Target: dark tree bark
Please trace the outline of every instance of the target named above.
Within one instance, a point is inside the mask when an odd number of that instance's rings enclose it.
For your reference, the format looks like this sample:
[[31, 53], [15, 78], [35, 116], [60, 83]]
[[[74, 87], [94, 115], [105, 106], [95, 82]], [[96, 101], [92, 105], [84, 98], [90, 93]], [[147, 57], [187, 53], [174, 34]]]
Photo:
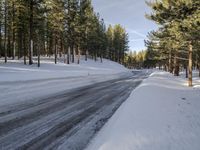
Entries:
[[88, 37], [88, 27], [86, 27], [86, 28], [85, 32], [86, 30], [85, 35], [86, 39], [86, 43], [85, 56], [85, 61], [89, 60], [88, 59], [88, 41], [87, 43]]
[[80, 64], [80, 51], [79, 47], [77, 47], [78, 51], [78, 56], [77, 63]]
[[199, 75], [200, 78], [200, 62], [198, 65]]
[[[40, 67], [40, 44], [37, 44], [37, 51], [38, 61], [37, 66]], [[40, 42], [39, 41], [39, 43], [40, 43]]]
[[178, 56], [178, 52], [175, 53], [174, 64], [174, 74], [175, 76], [179, 76], [179, 63]]
[[24, 65], [26, 65], [26, 54], [27, 56], [26, 51], [26, 34], [24, 32], [23, 37], [23, 51], [24, 55], [23, 53], [24, 57]]
[[14, 26], [15, 12], [15, 5], [13, 1], [12, 8], [12, 15], [13, 13], [12, 20], [12, 24], [13, 22], [12, 28], [13, 26], [12, 33], [12, 47], [13, 55], [12, 53], [13, 58], [12, 58], [14, 61], [15, 57], [16, 48], [15, 35], [15, 30]]
[[11, 37], [10, 30], [11, 30], [9, 26], [7, 33], [8, 36], [6, 37], [8, 38], [7, 41], [7, 56], [10, 57], [11, 57]]
[[60, 51], [59, 55], [60, 53], [60, 58], [61, 58], [64, 50], [63, 41], [62, 35], [61, 34], [60, 45]]
[[57, 47], [57, 37], [55, 40], [55, 53], [54, 51], [55, 57], [55, 64], [57, 64], [57, 50], [58, 52]]
[[[2, 30], [2, 23], [0, 18], [0, 57], [1, 59], [2, 51], [2, 32], [1, 34]], [[1, 8], [0, 6], [0, 11], [2, 11]]]
[[30, 11], [29, 26], [29, 35], [30, 33], [29, 37], [30, 35], [29, 40], [29, 65], [32, 65], [33, 63], [32, 57], [33, 55], [33, 0], [30, 0], [30, 7], [29, 5], [30, 9], [29, 7]]
[[172, 73], [173, 72], [172, 63], [172, 54], [170, 49], [169, 58], [169, 72]]
[[199, 76], [200, 78], [200, 62], [198, 62], [198, 66]]
[[18, 61], [20, 59], [22, 55], [21, 56], [22, 50], [22, 40], [23, 42], [22, 35], [22, 29], [19, 29], [18, 34]]
[[192, 62], [193, 64], [192, 60], [192, 56], [193, 50], [192, 44], [190, 41], [189, 48], [189, 65], [188, 63], [189, 69], [188, 67], [189, 73], [188, 80], [188, 84], [191, 88], [192, 84], [192, 66], [193, 68]]
[[4, 21], [4, 31], [5, 29], [4, 34], [5, 34], [4, 37], [4, 51], [5, 63], [7, 63], [7, 0], [5, 0], [5, 8], [4, 12], [5, 16]]
[[53, 51], [54, 43], [53, 45], [54, 39], [53, 41], [53, 36], [52, 33], [49, 39], [49, 45], [48, 43], [49, 47], [48, 45], [49, 52], [48, 50], [49, 53], [48, 54], [49, 58], [53, 53]]
[[85, 61], [87, 61], [88, 57], [88, 50], [86, 48], [85, 53]]
[[188, 67], [189, 66], [185, 65], [185, 70], [186, 78], [188, 78]]
[[67, 63], [66, 56], [66, 48], [67, 50], [66, 45], [63, 45], [64, 50], [63, 48], [64, 58], [64, 63], [66, 64]]
[[69, 45], [67, 52], [67, 64], [70, 64], [70, 47]]
[[94, 58], [96, 59], [94, 59], [96, 63], [97, 59], [97, 50], [95, 50]]
[[100, 57], [101, 63], [103, 63], [102, 53], [101, 52]]
[[76, 62], [75, 61], [75, 48], [76, 47], [72, 46], [72, 63]]

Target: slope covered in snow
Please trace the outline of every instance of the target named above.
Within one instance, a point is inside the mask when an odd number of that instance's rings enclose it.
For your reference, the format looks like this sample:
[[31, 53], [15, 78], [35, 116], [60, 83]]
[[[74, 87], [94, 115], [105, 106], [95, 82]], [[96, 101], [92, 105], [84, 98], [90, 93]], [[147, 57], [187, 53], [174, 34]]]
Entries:
[[117, 111], [97, 135], [85, 150], [199, 150], [200, 146], [200, 106], [200, 88], [197, 86], [200, 82], [200, 78], [195, 78], [194, 84], [193, 88], [186, 87], [187, 83], [186, 79], [179, 77], [175, 77], [165, 72], [156, 71], [147, 79], [134, 91], [128, 99]]
[[58, 64], [54, 64], [53, 58], [42, 58], [41, 62], [41, 66], [42, 67], [38, 68], [36, 63], [30, 66], [28, 65], [24, 65], [22, 60], [9, 60], [7, 64], [4, 64], [2, 59], [0, 65], [0, 92], [1, 90], [0, 99], [0, 107], [7, 104], [11, 104], [16, 101], [22, 101], [34, 99], [41, 97], [50, 96], [56, 93], [75, 88], [91, 84], [98, 82], [109, 80], [129, 75], [130, 71], [123, 66], [117, 63], [104, 59], [102, 63], [98, 61], [96, 62], [90, 59], [87, 61], [82, 60], [80, 64], [73, 64], [67, 65], [62, 62], [58, 62]]
[[128, 71], [125, 67], [115, 62], [107, 60], [108, 59], [103, 59], [103, 63], [99, 62], [101, 61], [94, 62], [94, 60], [88, 59], [88, 62], [83, 59], [82, 59], [80, 64], [73, 63], [68, 65], [63, 63], [63, 60], [61, 60], [56, 64], [54, 64], [54, 60], [53, 57], [51, 58], [42, 58], [41, 62], [41, 66], [42, 67], [38, 68], [36, 63], [30, 66], [28, 65], [23, 65], [23, 60], [9, 60], [7, 64], [5, 64], [3, 60], [0, 60], [0, 82], [3, 81], [22, 81], [29, 80], [48, 79], [57, 78], [74, 77], [81, 76], [98, 75], [119, 74], [117, 73]]

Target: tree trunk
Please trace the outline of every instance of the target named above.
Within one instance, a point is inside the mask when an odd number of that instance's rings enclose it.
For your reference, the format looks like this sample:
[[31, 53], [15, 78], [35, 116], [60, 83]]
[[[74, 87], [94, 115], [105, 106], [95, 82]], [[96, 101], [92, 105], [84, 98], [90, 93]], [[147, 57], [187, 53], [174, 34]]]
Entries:
[[29, 65], [32, 65], [33, 63], [32, 57], [33, 55], [33, 0], [30, 0], [30, 16], [29, 25], [30, 29], [29, 30], [30, 34], [29, 32], [30, 36], [29, 34], [30, 37], [29, 42]]
[[68, 47], [67, 56], [67, 64], [70, 64], [70, 46]]
[[5, 18], [4, 23], [5, 23], [4, 26], [4, 31], [5, 29], [4, 34], [5, 34], [4, 37], [4, 51], [5, 63], [7, 63], [7, 0], [5, 0], [5, 11], [4, 9], [5, 13], [4, 11], [5, 15], [5, 16], [4, 20]]
[[40, 45], [38, 46], [37, 44], [37, 49], [38, 61], [38, 69], [40, 66]]
[[188, 66], [186, 64], [185, 67], [186, 78], [188, 78]]
[[72, 46], [72, 63], [74, 63], [75, 59], [75, 48], [76, 47]]
[[22, 39], [23, 41], [22, 36], [22, 32], [21, 28], [18, 32], [18, 60], [19, 60], [21, 56], [20, 53], [21, 55], [22, 45]]
[[[0, 21], [0, 57], [1, 59], [2, 47], [2, 32], [1, 34], [2, 30], [1, 19]], [[0, 10], [1, 12], [1, 7]]]
[[188, 63], [189, 69], [189, 73], [188, 84], [191, 88], [192, 84], [192, 66], [193, 68], [192, 63], [192, 57], [193, 49], [192, 44], [190, 41], [189, 48], [189, 65]]
[[175, 76], [179, 76], [179, 62], [177, 57], [178, 55], [176, 51], [174, 61], [174, 74]]
[[198, 63], [199, 77], [200, 77], [200, 63]]
[[23, 43], [24, 57], [24, 65], [26, 65], [26, 34], [24, 32], [23, 39]]
[[15, 35], [15, 30], [14, 26], [15, 12], [15, 5], [13, 1], [12, 8], [12, 14], [13, 12], [12, 21], [12, 28], [13, 26], [12, 33], [12, 44], [13, 54], [13, 58], [12, 58], [14, 61], [15, 57], [16, 48]]
[[60, 57], [61, 59], [63, 52], [64, 54], [63, 46], [64, 48], [63, 43], [63, 39], [61, 34], [60, 47]]
[[96, 63], [97, 59], [97, 50], [95, 50], [95, 55], [94, 53], [95, 61]]
[[78, 46], [78, 56], [77, 63], [80, 64], [80, 50]]
[[172, 56], [171, 51], [170, 49], [169, 58], [169, 72], [172, 73], [173, 72], [172, 65]]
[[14, 40], [13, 47], [13, 61], [15, 58], [15, 54], [16, 56], [15, 52], [16, 54], [16, 42]]
[[38, 54], [38, 67], [40, 67], [40, 50], [37, 51], [39, 51]]
[[55, 53], [54, 51], [55, 57], [55, 64], [57, 64], [57, 39], [55, 39]]
[[49, 39], [49, 54], [48, 54], [50, 58], [51, 56], [54, 52], [53, 53], [54, 49], [53, 51], [54, 47], [54, 43], [53, 34], [51, 32], [51, 35]]
[[[159, 62], [159, 70], [161, 70], [161, 64]], [[141, 64], [140, 67], [141, 69]]]
[[199, 69], [199, 78], [200, 76], [200, 62], [199, 64], [198, 67], [199, 65], [198, 71]]
[[85, 50], [85, 61], [87, 61], [88, 57], [88, 50]]
[[167, 66], [168, 65], [164, 64], [164, 71], [167, 71]]
[[66, 46], [63, 46], [64, 50], [63, 49], [64, 57], [64, 62], [66, 65]]
[[7, 56], [10, 57], [11, 57], [12, 53], [11, 52], [11, 40], [10, 29], [11, 31], [10, 26], [7, 31], [7, 36], [8, 34], [7, 39], [8, 37], [7, 42]]
[[70, 56], [69, 54], [70, 58], [69, 56], [69, 61], [72, 62], [72, 57], [73, 49], [70, 45]]
[[195, 70], [199, 69], [198, 68], [198, 55], [196, 53], [195, 58]]

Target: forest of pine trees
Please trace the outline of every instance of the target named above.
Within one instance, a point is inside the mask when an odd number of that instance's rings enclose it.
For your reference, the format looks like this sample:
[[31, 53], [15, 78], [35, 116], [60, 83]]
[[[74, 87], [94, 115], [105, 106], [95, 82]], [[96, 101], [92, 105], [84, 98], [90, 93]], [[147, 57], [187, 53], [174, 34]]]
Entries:
[[129, 51], [125, 56], [125, 65], [127, 68], [134, 69], [139, 69], [146, 68], [148, 64], [146, 64], [147, 56], [147, 52], [146, 50], [142, 50], [138, 52], [136, 51]]
[[[200, 70], [200, 0], [161, 0], [159, 1], [147, 2], [152, 10], [151, 14], [147, 15], [147, 18], [154, 21], [159, 25], [159, 29], [155, 31], [150, 32], [148, 36], [148, 40], [145, 41], [147, 48], [148, 48], [147, 53], [147, 57], [148, 67], [161, 66], [166, 70], [172, 73], [177, 77], [181, 68], [186, 70], [186, 76], [189, 80], [189, 86], [192, 86], [192, 70], [197, 68]], [[200, 77], [200, 71], [199, 75]]]
[[102, 62], [102, 58], [106, 58], [123, 64], [124, 60], [125, 52], [128, 51], [128, 35], [125, 29], [121, 25], [109, 26], [107, 29], [104, 21], [99, 14], [95, 12], [91, 3], [91, 0], [0, 0], [0, 57], [5, 58], [5, 63], [10, 59], [23, 59], [25, 64], [33, 64], [33, 56], [38, 58], [38, 68], [40, 65], [40, 56], [55, 56], [55, 63], [57, 63], [57, 57], [64, 57], [64, 63], [70, 64], [70, 60], [74, 64], [76, 59], [78, 64], [80, 62], [80, 55], [84, 55], [86, 61], [89, 55], [91, 57], [96, 61], [99, 57]]

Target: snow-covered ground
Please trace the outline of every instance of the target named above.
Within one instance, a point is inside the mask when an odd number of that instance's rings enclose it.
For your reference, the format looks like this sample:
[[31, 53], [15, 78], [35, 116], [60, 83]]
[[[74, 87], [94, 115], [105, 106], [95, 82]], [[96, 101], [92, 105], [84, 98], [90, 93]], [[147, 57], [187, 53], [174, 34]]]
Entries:
[[182, 77], [175, 77], [170, 74], [165, 72], [155, 71], [151, 76], [142, 83], [137, 89], [133, 91], [131, 95], [128, 99], [117, 111], [105, 125], [87, 147], [86, 150], [199, 150], [200, 148], [200, 86], [200, 78], [196, 77], [194, 81], [194, 87], [192, 88], [187, 87], [187, 81]]
[[8, 64], [5, 64], [3, 59], [0, 60], [0, 82], [4, 81], [24, 81], [29, 80], [48, 79], [57, 78], [76, 77], [94, 75], [100, 75], [117, 74], [123, 72], [128, 71], [125, 67], [115, 62], [110, 61], [106, 59], [103, 59], [103, 63], [99, 62], [101, 61], [94, 62], [94, 60], [88, 59], [88, 61], [84, 61], [83, 57], [80, 64], [74, 63], [69, 64], [71, 65], [64, 64], [62, 59], [58, 60], [58, 64], [54, 64], [54, 59], [53, 57], [51, 58], [42, 58], [41, 62], [41, 66], [42, 67], [38, 68], [36, 62], [32, 65], [31, 66], [27, 65], [23, 65], [23, 60], [8, 60]]
[[41, 62], [41, 66], [42, 67], [38, 68], [36, 63], [30, 66], [23, 64], [23, 60], [9, 60], [6, 65], [1, 58], [0, 63], [0, 106], [13, 103], [13, 102], [17, 101], [17, 102], [21, 101], [34, 99], [45, 96], [52, 96], [50, 95], [67, 90], [99, 82], [113, 79], [128, 75], [130, 74], [130, 71], [123, 66], [117, 63], [104, 59], [102, 64], [100, 61], [94, 62], [94, 60], [88, 59], [88, 61], [84, 61], [84, 58], [79, 65], [75, 63], [70, 65], [64, 64], [62, 60], [59, 61], [58, 64], [54, 64], [53, 56], [52, 58], [42, 58]]

